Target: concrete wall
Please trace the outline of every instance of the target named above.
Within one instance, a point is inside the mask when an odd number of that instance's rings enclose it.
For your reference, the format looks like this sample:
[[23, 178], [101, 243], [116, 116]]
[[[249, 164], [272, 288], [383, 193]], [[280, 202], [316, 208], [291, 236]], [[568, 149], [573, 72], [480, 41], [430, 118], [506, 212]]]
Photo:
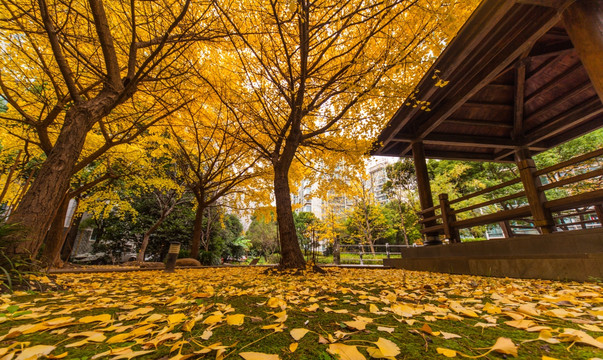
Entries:
[[402, 259], [384, 259], [384, 266], [415, 270], [502, 277], [531, 278], [586, 281], [591, 280], [603, 280], [603, 228], [579, 231], [561, 232], [544, 235], [524, 236], [515, 238], [402, 249]]

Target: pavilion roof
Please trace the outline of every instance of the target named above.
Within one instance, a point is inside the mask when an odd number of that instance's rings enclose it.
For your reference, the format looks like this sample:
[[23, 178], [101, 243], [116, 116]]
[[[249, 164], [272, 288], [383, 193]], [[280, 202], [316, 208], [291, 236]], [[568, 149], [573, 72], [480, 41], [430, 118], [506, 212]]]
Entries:
[[[528, 147], [533, 155], [603, 126], [603, 106], [564, 28], [558, 9], [565, 0], [484, 0], [415, 88], [415, 99], [428, 102], [429, 111], [422, 110], [420, 104], [415, 107], [415, 100], [408, 100], [399, 109], [379, 136], [372, 154], [384, 156], [411, 156], [411, 142], [422, 139], [427, 158], [513, 162], [514, 149], [519, 146]], [[444, 87], [434, 86], [439, 78], [450, 82]]]

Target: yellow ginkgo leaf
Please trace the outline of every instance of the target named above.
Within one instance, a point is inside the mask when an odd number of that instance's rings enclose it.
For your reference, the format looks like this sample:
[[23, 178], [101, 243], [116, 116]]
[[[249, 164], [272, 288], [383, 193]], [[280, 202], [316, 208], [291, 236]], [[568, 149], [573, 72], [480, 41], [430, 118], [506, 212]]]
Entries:
[[394, 357], [400, 354], [400, 350], [398, 346], [390, 340], [383, 338], [380, 337], [376, 343], [375, 341], [375, 343], [383, 355], [387, 357]]
[[359, 330], [365, 330], [367, 322], [355, 320], [353, 321], [349, 321], [343, 322], [346, 326]]
[[376, 313], [380, 312], [378, 307], [376, 305], [372, 304], [370, 304], [369, 307], [369, 311], [372, 313]]
[[302, 339], [309, 331], [308, 329], [301, 328], [297, 328], [290, 331], [290, 334], [294, 340], [298, 341]]
[[68, 356], [68, 352], [64, 352], [64, 353], [57, 355], [47, 355], [47, 358], [50, 359], [62, 359]]
[[491, 351], [494, 351], [499, 353], [511, 355], [515, 357], [517, 356], [517, 350], [518, 352], [517, 346], [513, 343], [511, 339], [503, 337], [499, 337], [494, 345], [492, 346]]
[[542, 360], [559, 360], [556, 358], [554, 358], [543, 355], [541, 359]]
[[204, 324], [210, 325], [218, 323], [222, 321], [223, 321], [223, 316], [219, 315], [211, 315], [204, 320], [203, 323]]
[[395, 329], [390, 327], [378, 326], [377, 329], [379, 331], [387, 332], [389, 333], [393, 333]]
[[167, 320], [169, 326], [178, 324], [182, 322], [186, 319], [186, 315], [182, 313], [176, 313], [168, 316]]
[[285, 301], [282, 299], [274, 297], [272, 297], [267, 301], [266, 305], [272, 308], [280, 307], [282, 309], [286, 308], [287, 305]]
[[55, 346], [47, 345], [37, 345], [24, 349], [15, 360], [25, 360], [36, 359], [43, 356], [47, 355], [55, 349]]
[[455, 350], [448, 349], [446, 348], [442, 348], [438, 347], [436, 350], [438, 354], [444, 355], [446, 357], [453, 358], [451, 357], [456, 357], [457, 353]]
[[111, 314], [100, 314], [102, 315], [91, 316], [87, 316], [79, 319], [78, 321], [81, 323], [85, 323], [100, 322], [104, 323], [112, 321], [111, 320]]
[[461, 338], [461, 336], [453, 333], [450, 333], [442, 331], [440, 333], [444, 339], [448, 340], [449, 339], [457, 338]]
[[255, 352], [242, 352], [238, 354], [244, 359], [247, 360], [280, 360], [279, 356], [275, 354], [270, 354]]
[[339, 356], [340, 360], [367, 360], [358, 350], [356, 346], [342, 344], [340, 343], [335, 343], [333, 344], [329, 344], [327, 350], [330, 354]]
[[295, 352], [298, 347], [299, 343], [295, 342], [290, 344], [289, 349], [292, 353]]
[[244, 322], [245, 315], [243, 314], [235, 314], [231, 315], [227, 315], [226, 317], [226, 320], [228, 325], [239, 326], [243, 324]]
[[396, 358], [395, 357], [391, 357], [385, 356], [383, 354], [379, 348], [369, 347], [366, 348], [366, 349], [371, 358], [379, 359], [396, 360]]

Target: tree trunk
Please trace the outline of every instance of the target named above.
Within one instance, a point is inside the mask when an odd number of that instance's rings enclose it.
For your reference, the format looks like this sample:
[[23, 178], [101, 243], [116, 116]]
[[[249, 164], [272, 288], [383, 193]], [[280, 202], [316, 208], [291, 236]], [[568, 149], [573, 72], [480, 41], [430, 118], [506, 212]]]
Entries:
[[44, 246], [41, 259], [45, 267], [52, 267], [59, 258], [59, 255], [62, 248], [65, 237], [65, 225], [64, 227], [65, 220], [68, 210], [70, 200], [69, 196], [65, 196], [59, 207], [48, 231], [44, 242]]
[[167, 216], [167, 213], [165, 216], [161, 216], [157, 221], [156, 223], [151, 226], [148, 231], [144, 233], [142, 242], [141, 247], [137, 256], [137, 261], [139, 262], [143, 262], [146, 249], [148, 245], [150, 237], [151, 234], [156, 231], [159, 226], [160, 226]]
[[199, 205], [197, 208], [192, 237], [191, 241], [190, 254], [191, 258], [199, 259], [199, 254], [201, 241], [201, 237], [203, 232], [202, 228], [203, 224], [203, 216], [204, 208]]
[[63, 126], [55, 143], [41, 167], [35, 179], [14, 212], [10, 216], [9, 223], [20, 224], [22, 230], [14, 237], [18, 241], [7, 251], [9, 255], [24, 255], [32, 258], [36, 256], [42, 244], [48, 229], [69, 187], [71, 178], [77, 161], [81, 153], [88, 132], [97, 121], [108, 113], [115, 105], [116, 93], [104, 89], [96, 98], [74, 106], [66, 112]]
[[76, 241], [82, 217], [81, 215], [78, 215], [72, 222], [69, 230], [65, 238], [61, 252], [60, 258], [63, 263], [68, 261], [70, 257]]
[[400, 200], [398, 200], [398, 209], [400, 214], [401, 220], [401, 224], [403, 232], [405, 244], [407, 246], [409, 246], [409, 241], [407, 233], [405, 224], [405, 220], [404, 216], [403, 211]]
[[16, 170], [17, 165], [18, 165], [22, 150], [19, 150], [14, 162], [10, 168], [2, 191], [0, 194], [0, 204], [2, 203], [5, 196], [8, 191], [8, 189], [12, 180], [12, 178]]
[[278, 227], [281, 252], [280, 268], [305, 268], [305, 262], [298, 241], [294, 222], [292, 209], [291, 205], [290, 190], [288, 182], [288, 166], [275, 166], [274, 190], [275, 194]]

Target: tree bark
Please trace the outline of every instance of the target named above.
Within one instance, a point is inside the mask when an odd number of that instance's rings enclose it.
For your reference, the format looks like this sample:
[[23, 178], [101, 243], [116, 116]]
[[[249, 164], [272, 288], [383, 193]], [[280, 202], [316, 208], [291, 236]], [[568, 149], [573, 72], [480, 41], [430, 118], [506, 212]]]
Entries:
[[52, 267], [59, 258], [59, 255], [62, 248], [65, 237], [65, 227], [64, 225], [70, 199], [68, 196], [65, 196], [58, 209], [45, 238], [41, 259], [43, 263], [46, 267]]
[[9, 218], [9, 223], [21, 225], [22, 229], [15, 237], [16, 242], [7, 251], [9, 255], [27, 256], [32, 258], [36, 256], [42, 244], [51, 223], [69, 187], [74, 168], [83, 148], [87, 134], [97, 121], [108, 114], [115, 105], [117, 93], [107, 90], [103, 90], [94, 99], [75, 105], [66, 112], [64, 123], [56, 142], [41, 167], [38, 174], [16, 209]]
[[68, 261], [70, 257], [76, 241], [82, 217], [83, 216], [79, 215], [74, 218], [67, 234], [61, 250], [60, 257], [61, 261], [64, 263]]
[[137, 261], [139, 262], [143, 262], [146, 249], [148, 245], [150, 239], [150, 235], [157, 230], [157, 229], [163, 222], [167, 217], [169, 213], [164, 216], [161, 216], [151, 227], [148, 231], [144, 233], [142, 242], [141, 247], [137, 256]]
[[292, 209], [291, 205], [290, 190], [288, 182], [288, 174], [289, 166], [274, 166], [275, 173], [274, 182], [274, 187], [279, 236], [281, 251], [281, 258], [279, 268], [305, 268], [305, 262], [299, 245], [295, 228]]
[[201, 237], [203, 232], [202, 228], [203, 224], [203, 216], [204, 208], [199, 205], [197, 208], [196, 213], [194, 224], [193, 232], [191, 241], [190, 256], [192, 258], [199, 259], [199, 253], [201, 241]]

